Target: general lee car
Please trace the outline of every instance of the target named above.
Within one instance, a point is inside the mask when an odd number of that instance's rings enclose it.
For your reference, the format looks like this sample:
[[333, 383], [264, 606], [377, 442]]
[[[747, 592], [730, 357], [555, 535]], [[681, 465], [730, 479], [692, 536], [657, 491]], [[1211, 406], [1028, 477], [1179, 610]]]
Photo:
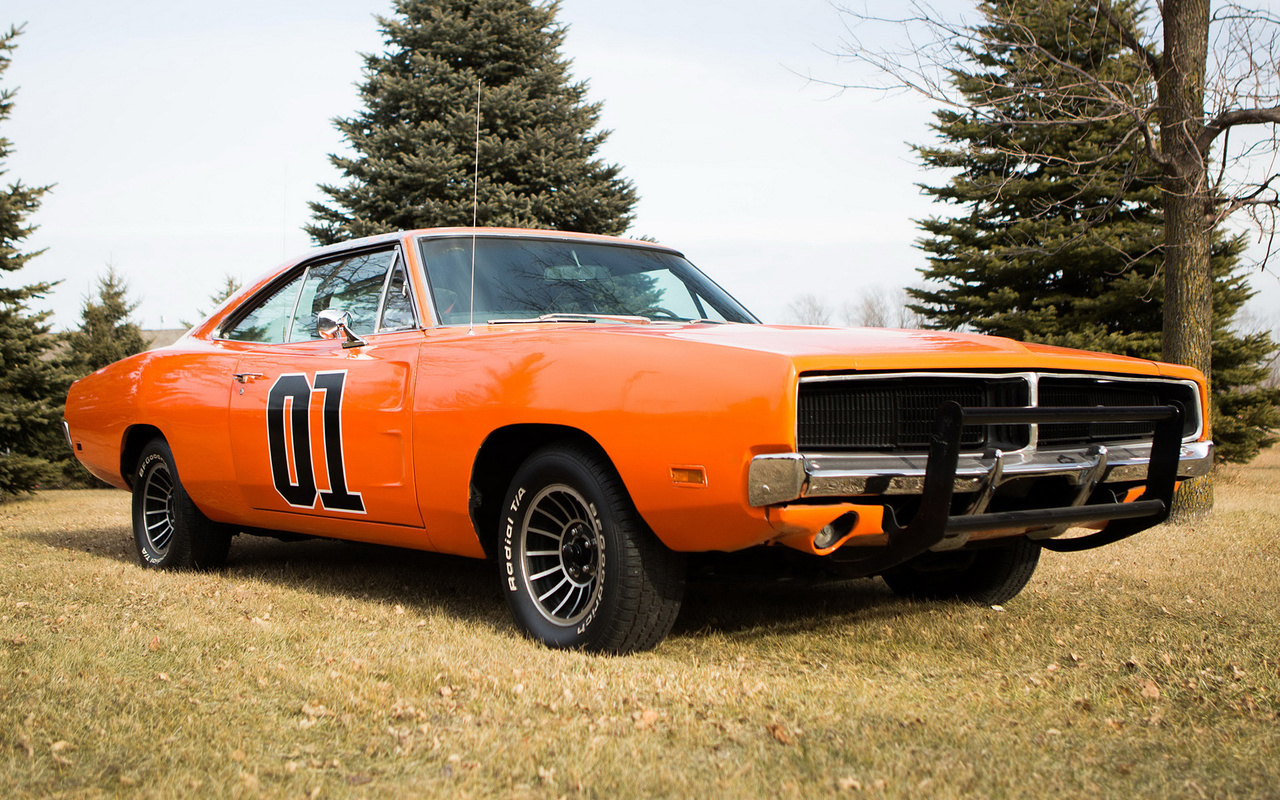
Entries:
[[959, 333], [766, 326], [672, 249], [643, 241], [526, 230], [435, 229], [376, 236], [314, 251], [253, 283], [172, 346], [130, 357], [76, 382], [67, 400], [65, 425], [74, 453], [93, 474], [132, 493], [134, 535], [142, 564], [162, 568], [213, 568], [223, 564], [234, 534], [329, 537], [491, 559], [519, 628], [550, 646], [621, 652], [654, 647], [669, 631], [681, 602], [688, 554], [758, 550], [766, 557], [797, 551], [849, 577], [881, 575], [895, 592], [1000, 604], [1020, 592], [1044, 548], [1075, 551], [1112, 542], [1165, 520], [1177, 480], [1206, 473], [1211, 465], [1205, 380], [1195, 369]]

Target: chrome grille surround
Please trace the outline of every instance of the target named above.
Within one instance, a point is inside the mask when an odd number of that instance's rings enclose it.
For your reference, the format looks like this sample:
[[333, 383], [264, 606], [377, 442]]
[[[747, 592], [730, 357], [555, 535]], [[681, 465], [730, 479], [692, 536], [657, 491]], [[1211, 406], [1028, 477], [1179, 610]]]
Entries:
[[[922, 492], [927, 456], [924, 451], [886, 452], [882, 449], [861, 452], [847, 449], [834, 452], [796, 452], [755, 456], [750, 465], [748, 477], [748, 501], [754, 507], [784, 503], [803, 498], [846, 497], [865, 495], [917, 495]], [[854, 375], [803, 375], [797, 387], [796, 409], [800, 409], [800, 386], [841, 381], [878, 381], [905, 379], [971, 379], [977, 381], [1024, 380], [1030, 406], [1040, 406], [1042, 380], [1061, 380], [1067, 385], [1094, 382], [1125, 397], [1128, 390], [1153, 391], [1161, 387], [1172, 388], [1194, 403], [1184, 409], [1189, 422], [1183, 436], [1178, 471], [1180, 479], [1207, 474], [1212, 465], [1213, 442], [1200, 442], [1202, 419], [1199, 388], [1195, 381], [1089, 373], [985, 372], [955, 372], [935, 371]], [[1081, 442], [1064, 444], [1061, 439], [1041, 448], [1038, 426], [1029, 424], [1024, 446], [1007, 451], [982, 445], [961, 454], [955, 476], [955, 492], [980, 491], [998, 460], [1006, 481], [1022, 477], [1064, 476], [1072, 483], [1095, 479], [1091, 474], [1097, 463], [1090, 434]], [[1152, 437], [1118, 439], [1113, 435], [1105, 438], [1108, 455], [1103, 483], [1145, 480]], [[795, 442], [800, 443], [800, 422], [797, 418]]]

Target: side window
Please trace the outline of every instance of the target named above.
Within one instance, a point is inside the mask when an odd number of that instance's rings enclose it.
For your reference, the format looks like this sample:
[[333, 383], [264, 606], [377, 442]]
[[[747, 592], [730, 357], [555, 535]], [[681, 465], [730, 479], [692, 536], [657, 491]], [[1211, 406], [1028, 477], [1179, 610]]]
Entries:
[[403, 263], [398, 259], [388, 279], [382, 314], [378, 331], [388, 331], [412, 329], [416, 327], [410, 288]]
[[289, 340], [294, 342], [319, 339], [315, 323], [318, 312], [328, 309], [347, 311], [351, 317], [351, 330], [358, 334], [375, 333], [378, 319], [378, 308], [388, 269], [395, 255], [395, 249], [377, 252], [365, 253], [334, 261], [314, 264], [308, 269]]
[[303, 282], [303, 274], [295, 278], [263, 300], [251, 311], [237, 322], [232, 329], [223, 332], [222, 338], [239, 341], [270, 343], [280, 343], [286, 341], [289, 331], [289, 323], [293, 315], [299, 289]]

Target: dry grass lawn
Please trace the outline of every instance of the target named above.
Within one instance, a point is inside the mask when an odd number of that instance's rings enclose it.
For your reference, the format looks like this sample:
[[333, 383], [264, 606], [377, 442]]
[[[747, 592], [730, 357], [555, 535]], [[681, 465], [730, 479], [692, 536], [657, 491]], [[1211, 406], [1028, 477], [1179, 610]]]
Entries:
[[1080, 554], [1047, 553], [1030, 587], [1004, 610], [898, 601], [879, 581], [793, 585], [694, 585], [673, 634], [653, 653], [619, 659], [549, 651], [518, 636], [489, 564], [333, 542], [290, 544], [239, 537], [226, 572], [172, 575], [139, 569], [132, 553], [126, 493], [105, 491], [54, 492], [0, 506], [0, 797], [696, 797], [1150, 797], [1169, 798], [1280, 797], [1280, 451], [1273, 449], [1249, 467], [1220, 473], [1215, 514], [1205, 522], [1157, 529], [1111, 547]]

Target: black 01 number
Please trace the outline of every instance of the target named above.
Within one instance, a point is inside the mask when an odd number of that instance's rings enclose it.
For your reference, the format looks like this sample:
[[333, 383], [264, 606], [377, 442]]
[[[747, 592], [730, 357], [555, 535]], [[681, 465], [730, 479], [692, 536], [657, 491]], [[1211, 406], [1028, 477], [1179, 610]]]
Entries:
[[[310, 509], [315, 507], [317, 496], [325, 510], [365, 513], [361, 495], [348, 491], [344, 466], [341, 421], [342, 397], [347, 371], [317, 372], [312, 383], [305, 374], [288, 374], [280, 376], [270, 388], [267, 406], [267, 424], [269, 451], [274, 487], [290, 506]], [[314, 392], [324, 392], [321, 412], [325, 467], [329, 487], [328, 491], [317, 491], [311, 448], [311, 400]]]

